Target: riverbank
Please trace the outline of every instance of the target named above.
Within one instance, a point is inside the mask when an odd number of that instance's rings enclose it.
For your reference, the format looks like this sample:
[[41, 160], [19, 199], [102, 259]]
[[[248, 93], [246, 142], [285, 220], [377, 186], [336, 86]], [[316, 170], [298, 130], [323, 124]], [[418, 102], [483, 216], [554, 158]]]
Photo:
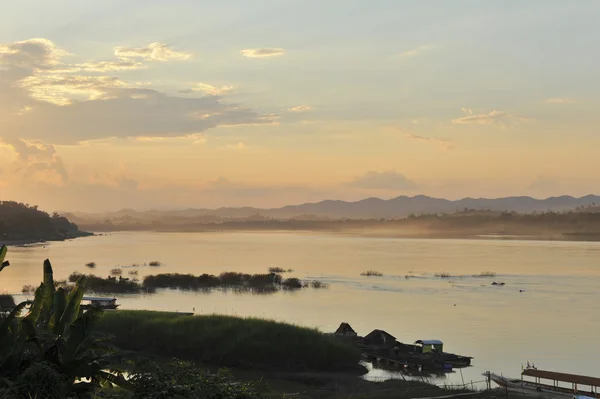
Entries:
[[58, 242], [76, 239], [79, 238], [95, 236], [97, 234], [90, 232], [83, 231], [77, 234], [66, 236], [57, 236], [43, 237], [16, 239], [8, 239], [0, 241], [0, 245], [5, 245], [9, 247], [14, 246], [26, 246], [38, 244], [38, 245], [42, 245], [49, 242]]
[[290, 324], [255, 318], [245, 318], [215, 315], [205, 316], [189, 316], [171, 313], [147, 311], [128, 311], [121, 310], [114, 312], [106, 312], [98, 325], [98, 331], [113, 335], [112, 343], [123, 349], [137, 351], [167, 358], [175, 357], [220, 367], [233, 367], [254, 370], [287, 371], [320, 371], [367, 372], [359, 363], [361, 356], [360, 351], [355, 347], [340, 341], [317, 330]]
[[382, 381], [368, 381], [360, 376], [366, 369], [358, 364], [361, 357], [355, 348], [317, 330], [289, 324], [260, 319], [223, 316], [185, 316], [174, 313], [143, 311], [105, 312], [97, 328], [99, 332], [110, 333], [113, 337], [111, 342], [122, 349], [138, 351], [162, 359], [175, 358], [192, 361], [199, 370], [216, 373], [225, 366], [235, 381], [259, 387], [260, 396], [266, 399], [277, 399], [290, 396], [300, 399], [368, 398], [375, 399], [440, 397], [459, 394], [465, 398], [491, 399], [501, 397], [504, 393], [497, 390], [482, 392], [473, 391], [467, 385], [442, 387], [431, 383], [426, 378], [421, 381], [413, 380], [393, 379]]

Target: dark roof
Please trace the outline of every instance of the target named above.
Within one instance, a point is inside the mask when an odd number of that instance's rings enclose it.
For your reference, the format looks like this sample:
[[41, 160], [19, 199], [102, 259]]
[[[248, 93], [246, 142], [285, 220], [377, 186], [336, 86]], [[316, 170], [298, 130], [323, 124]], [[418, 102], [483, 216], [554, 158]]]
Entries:
[[356, 333], [348, 323], [344, 322], [342, 322], [338, 328], [335, 333], [339, 334], [352, 333], [356, 334]]
[[0, 309], [8, 310], [12, 310], [16, 305], [14, 301], [14, 299], [11, 295], [7, 295], [4, 294], [0, 295]]
[[591, 377], [572, 374], [554, 372], [534, 369], [526, 369], [521, 373], [525, 376], [536, 377], [544, 379], [558, 381], [562, 382], [573, 383], [590, 386], [600, 387], [600, 378]]
[[396, 340], [396, 337], [393, 336], [385, 331], [377, 329], [375, 329], [364, 338], [370, 339], [368, 338], [373, 338], [379, 335], [384, 335], [394, 340]]

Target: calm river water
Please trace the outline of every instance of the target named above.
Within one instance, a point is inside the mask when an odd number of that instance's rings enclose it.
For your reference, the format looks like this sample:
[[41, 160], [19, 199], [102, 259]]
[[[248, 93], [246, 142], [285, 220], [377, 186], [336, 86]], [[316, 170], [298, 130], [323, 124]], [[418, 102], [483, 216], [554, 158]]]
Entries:
[[[224, 271], [264, 272], [271, 266], [294, 269], [292, 276], [329, 282], [330, 287], [326, 289], [258, 295], [215, 292], [207, 294], [165, 291], [149, 296], [118, 296], [123, 309], [142, 309], [192, 311], [201, 314], [213, 313], [270, 318], [318, 328], [326, 332], [335, 330], [342, 320], [349, 323], [362, 336], [376, 328], [386, 330], [404, 343], [422, 339], [442, 339], [446, 351], [475, 357], [474, 366], [446, 376], [447, 383], [482, 379], [481, 373], [487, 370], [511, 376], [519, 376], [522, 362], [533, 361], [538, 368], [589, 375], [597, 374], [597, 360], [600, 356], [597, 334], [600, 330], [600, 243], [497, 240], [442, 240], [366, 238], [362, 237], [270, 232], [260, 233], [117, 233], [37, 246], [10, 248], [8, 258], [12, 264], [1, 273], [2, 291], [19, 294], [24, 284], [38, 284], [42, 277], [42, 261], [48, 257], [54, 266], [55, 278], [66, 278], [72, 271], [91, 272], [83, 265], [93, 260], [98, 264], [93, 273], [106, 277], [114, 266], [137, 264], [157, 260], [165, 264], [160, 267], [139, 267], [139, 276], [169, 272], [201, 274], [206, 273], [218, 274]], [[441, 272], [469, 276], [487, 271], [498, 273], [494, 278], [438, 278], [433, 275]], [[369, 268], [383, 273], [384, 277], [364, 277], [359, 274]], [[491, 286], [492, 281], [505, 281], [505, 286]], [[386, 376], [385, 372], [377, 371], [374, 376]], [[406, 280], [406, 274], [417, 276]]]

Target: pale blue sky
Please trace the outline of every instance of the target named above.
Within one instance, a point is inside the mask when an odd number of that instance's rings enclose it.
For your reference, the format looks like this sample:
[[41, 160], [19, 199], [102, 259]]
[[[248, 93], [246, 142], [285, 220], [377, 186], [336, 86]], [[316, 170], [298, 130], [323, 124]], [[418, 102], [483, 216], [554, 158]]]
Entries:
[[[598, 107], [600, 103], [600, 1], [517, 0], [493, 1], [320, 0], [126, 1], [24, 0], [4, 4], [0, 19], [0, 45], [7, 46], [33, 38], [44, 38], [71, 55], [60, 57], [60, 66], [117, 60], [114, 47], [141, 49], [156, 41], [191, 57], [160, 61], [143, 59], [144, 69], [78, 73], [88, 80], [100, 76], [117, 79], [131, 89], [151, 89], [168, 95], [168, 102], [133, 109], [135, 101], [117, 106], [119, 117], [109, 110], [115, 95], [102, 81], [102, 99], [91, 98], [79, 105], [73, 87], [63, 90], [74, 102], [60, 107], [28, 102], [16, 94], [28, 93], [40, 102], [40, 93], [59, 88], [56, 77], [32, 69], [31, 75], [53, 80], [52, 87], [37, 80], [23, 91], [23, 81], [6, 81], [20, 92], [5, 98], [7, 136], [8, 147], [11, 140], [42, 141], [53, 148], [71, 179], [61, 185], [106, 184], [106, 196], [117, 195], [114, 180], [131, 179], [139, 183], [137, 191], [162, 189], [173, 174], [182, 189], [198, 192], [215, 191], [212, 200], [197, 205], [234, 204], [210, 184], [220, 177], [253, 190], [268, 186], [268, 196], [279, 186], [281, 201], [271, 201], [270, 197], [248, 199], [254, 205], [316, 200], [319, 195], [353, 199], [365, 195], [393, 196], [411, 192], [397, 180], [377, 192], [357, 191], [346, 183], [370, 172], [390, 172], [418, 183], [416, 191], [440, 196], [532, 194], [538, 195], [597, 192], [600, 181], [589, 170], [600, 166], [590, 148], [600, 144]], [[185, 99], [203, 98], [206, 92], [182, 93], [200, 83], [216, 87], [233, 86], [206, 109], [221, 109], [218, 121], [206, 127], [175, 119]], [[193, 134], [193, 138], [161, 142], [170, 152], [159, 154], [168, 171], [130, 165], [133, 159], [148, 163], [160, 149], [147, 142], [117, 140], [100, 146], [76, 142], [113, 137], [175, 137]], [[283, 48], [284, 55], [262, 58], [243, 58], [242, 49]], [[106, 176], [98, 181], [71, 171], [83, 163]], [[107, 151], [122, 155], [115, 170], [101, 162]], [[25, 198], [42, 192], [40, 186], [7, 192]], [[306, 191], [307, 195], [287, 195], [290, 185]], [[134, 123], [146, 115], [157, 116], [145, 126]], [[231, 108], [224, 117], [222, 106], [246, 108], [252, 115]], [[190, 156], [190, 166], [180, 164], [184, 152]], [[3, 70], [14, 71], [15, 65], [8, 60]], [[24, 106], [31, 108], [25, 116], [16, 116]], [[192, 110], [201, 103], [186, 103], [185, 110]], [[304, 106], [305, 112], [290, 112], [289, 108]], [[41, 122], [62, 127], [40, 129]], [[22, 122], [37, 113], [36, 122]], [[83, 127], [87, 121], [103, 128]], [[99, 108], [89, 107], [89, 101], [98, 101]], [[283, 177], [274, 165], [289, 172]], [[248, 174], [248, 166], [256, 168], [256, 174]], [[242, 195], [235, 204], [244, 205]]]

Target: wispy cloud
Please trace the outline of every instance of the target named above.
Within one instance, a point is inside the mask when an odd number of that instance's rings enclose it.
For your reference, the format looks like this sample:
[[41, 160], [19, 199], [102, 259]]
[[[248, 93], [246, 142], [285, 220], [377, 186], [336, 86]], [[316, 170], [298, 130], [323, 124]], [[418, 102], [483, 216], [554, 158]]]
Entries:
[[[120, 60], [116, 61], [107, 61], [91, 62], [79, 64], [75, 64], [66, 68], [65, 72], [110, 72], [130, 70], [134, 70], [146, 68], [147, 66], [141, 62], [138, 62], [130, 60]], [[59, 70], [55, 70], [55, 72], [62, 72]]]
[[504, 111], [500, 111], [494, 110], [488, 113], [474, 113], [472, 109], [466, 108], [460, 108], [467, 115], [460, 118], [453, 119], [451, 123], [458, 124], [475, 124], [484, 125], [495, 124], [503, 127], [507, 127], [515, 123], [533, 120], [530, 118], [516, 115], [512, 115]]
[[[113, 63], [91, 61], [85, 64], [72, 64], [62, 63], [67, 52], [45, 39], [34, 39], [26, 41], [0, 45], [0, 103], [0, 121], [7, 115], [13, 115], [3, 135], [30, 140], [40, 140], [54, 144], [68, 145], [111, 137], [121, 138], [140, 137], [179, 137], [203, 133], [208, 129], [225, 126], [257, 125], [274, 124], [278, 115], [262, 115], [242, 105], [223, 102], [219, 96], [213, 95], [187, 97], [177, 96], [142, 87], [140, 82], [128, 82], [116, 76], [107, 76], [96, 73], [108, 69], [113, 71], [136, 67], [138, 61], [121, 58]], [[174, 55], [160, 46], [151, 46], [151, 51], [144, 50], [139, 52], [142, 57], [159, 60], [186, 58], [180, 55]], [[227, 87], [219, 88], [204, 84], [198, 87], [204, 93], [223, 92]], [[133, 55], [135, 48], [117, 52], [122, 55]]]
[[192, 88], [180, 91], [181, 93], [185, 93], [202, 92], [211, 95], [217, 96], [225, 94], [232, 91], [235, 88], [231, 85], [226, 85], [219, 87], [214, 86], [209, 84], [200, 82], [195, 84]]
[[417, 183], [409, 179], [404, 175], [393, 170], [380, 172], [374, 171], [368, 171], [365, 175], [357, 177], [348, 183], [349, 185], [362, 188], [381, 190], [411, 190], [420, 187]]
[[298, 113], [305, 112], [312, 110], [313, 110], [313, 107], [309, 105], [298, 105], [300, 106], [295, 106], [287, 109], [287, 111], [292, 112]]
[[263, 58], [281, 56], [285, 54], [285, 50], [281, 48], [257, 48], [253, 49], [245, 49], [241, 51], [241, 55], [248, 58]]
[[410, 50], [405, 51], [401, 53], [400, 54], [401, 57], [405, 58], [409, 58], [413, 57], [429, 51], [434, 47], [430, 45], [422, 45], [417, 47]]
[[405, 135], [405, 139], [416, 140], [435, 144], [441, 149], [447, 151], [453, 150], [455, 148], [453, 143], [449, 140], [436, 138], [428, 137], [421, 136], [409, 133]]
[[566, 97], [560, 98], [557, 97], [553, 98], [549, 98], [545, 100], [545, 103], [552, 104], [574, 104], [578, 102], [576, 99]]
[[145, 47], [114, 47], [114, 55], [120, 58], [139, 58], [147, 60], [157, 61], [186, 60], [191, 58], [192, 54], [188, 52], [181, 52], [173, 50], [166, 44], [158, 42], [154, 42]]

